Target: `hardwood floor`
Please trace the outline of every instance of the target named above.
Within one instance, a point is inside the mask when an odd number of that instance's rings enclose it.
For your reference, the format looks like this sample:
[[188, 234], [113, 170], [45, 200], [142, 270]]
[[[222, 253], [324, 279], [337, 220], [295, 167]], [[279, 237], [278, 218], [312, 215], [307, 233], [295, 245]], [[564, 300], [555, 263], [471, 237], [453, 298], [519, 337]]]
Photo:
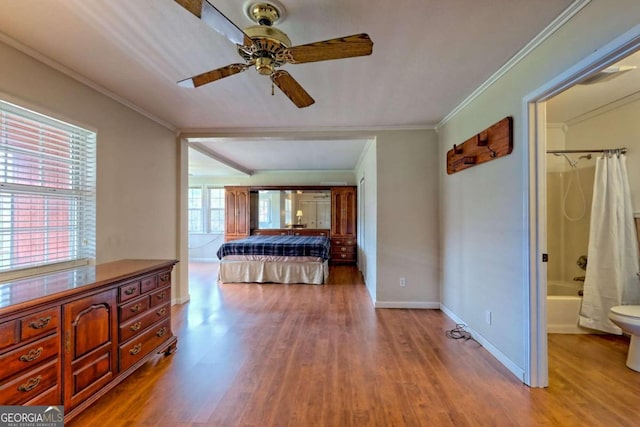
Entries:
[[473, 340], [449, 340], [444, 333], [456, 325], [439, 310], [374, 309], [366, 289], [354, 267], [332, 267], [330, 283], [324, 286], [232, 284], [217, 285], [212, 265], [194, 264], [190, 274], [191, 302], [173, 308], [174, 330], [178, 337], [178, 351], [171, 356], [154, 359], [67, 425], [72, 426], [386, 426], [637, 426], [640, 422], [640, 374], [624, 367], [628, 340], [617, 336], [549, 335], [551, 387], [544, 389], [527, 388]]

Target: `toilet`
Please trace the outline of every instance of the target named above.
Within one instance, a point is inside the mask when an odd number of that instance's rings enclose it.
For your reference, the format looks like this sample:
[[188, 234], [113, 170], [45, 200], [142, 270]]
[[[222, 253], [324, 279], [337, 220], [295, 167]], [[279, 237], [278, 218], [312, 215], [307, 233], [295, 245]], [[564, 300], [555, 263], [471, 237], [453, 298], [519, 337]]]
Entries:
[[619, 306], [615, 306], [610, 309], [608, 316], [611, 321], [618, 326], [625, 332], [631, 335], [631, 339], [626, 364], [628, 368], [640, 372], [640, 305], [621, 305]]

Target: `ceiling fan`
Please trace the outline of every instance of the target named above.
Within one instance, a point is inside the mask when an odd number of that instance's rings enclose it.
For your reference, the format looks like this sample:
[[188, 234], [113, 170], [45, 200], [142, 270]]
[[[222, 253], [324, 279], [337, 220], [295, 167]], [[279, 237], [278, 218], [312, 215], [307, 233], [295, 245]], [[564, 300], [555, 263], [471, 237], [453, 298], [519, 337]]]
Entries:
[[271, 80], [299, 109], [312, 105], [315, 101], [287, 71], [278, 68], [287, 63], [295, 64], [371, 55], [373, 43], [368, 35], [364, 33], [296, 46], [292, 46], [287, 34], [272, 26], [283, 16], [283, 8], [277, 1], [249, 4], [245, 12], [257, 25], [251, 26], [242, 30], [226, 17], [207, 0], [174, 0], [180, 5], [207, 24], [211, 28], [220, 33], [236, 44], [239, 54], [246, 62], [232, 64], [200, 74], [178, 82], [183, 87], [198, 87], [241, 72], [253, 66], [260, 75], [269, 75]]

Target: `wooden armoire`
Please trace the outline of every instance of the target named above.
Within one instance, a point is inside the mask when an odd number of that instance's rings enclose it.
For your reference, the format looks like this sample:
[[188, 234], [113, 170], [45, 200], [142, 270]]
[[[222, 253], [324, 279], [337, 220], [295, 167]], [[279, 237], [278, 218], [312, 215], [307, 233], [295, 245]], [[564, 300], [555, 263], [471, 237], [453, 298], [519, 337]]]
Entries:
[[335, 187], [331, 188], [331, 262], [336, 263], [356, 263], [357, 224], [356, 222], [357, 216], [356, 186], [347, 186], [345, 187]]

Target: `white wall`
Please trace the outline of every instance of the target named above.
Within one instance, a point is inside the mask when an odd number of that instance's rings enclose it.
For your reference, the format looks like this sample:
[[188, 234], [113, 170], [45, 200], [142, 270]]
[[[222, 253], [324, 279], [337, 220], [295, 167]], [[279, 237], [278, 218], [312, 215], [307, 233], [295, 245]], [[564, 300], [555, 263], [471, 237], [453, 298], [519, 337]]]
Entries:
[[364, 221], [359, 228], [358, 240], [359, 242], [358, 253], [358, 264], [363, 276], [368, 290], [374, 304], [376, 303], [377, 274], [377, 267], [376, 263], [377, 255], [377, 171], [376, 157], [377, 147], [377, 143], [374, 139], [366, 147], [357, 167], [356, 173], [358, 184], [364, 178], [364, 196], [360, 191], [358, 203], [361, 208], [358, 213], [364, 212], [364, 218], [359, 216], [358, 222]]
[[23, 102], [41, 112], [97, 130], [97, 262], [101, 263], [124, 258], [177, 259], [177, 147], [174, 133], [117, 102], [18, 51], [0, 42], [0, 92], [11, 97], [17, 103]]
[[[524, 119], [521, 99], [640, 22], [640, 3], [636, 0], [618, 0], [612, 8], [612, 1], [594, 0], [514, 67], [445, 123], [440, 130], [440, 159], [445, 159], [446, 151], [508, 115], [514, 117], [514, 149], [511, 155], [447, 176], [443, 160], [440, 164], [440, 218], [442, 265], [442, 305], [473, 329], [494, 348], [494, 352], [518, 376], [524, 371], [527, 355], [528, 336], [527, 297], [529, 292], [528, 273], [529, 254], [528, 229], [528, 147], [522, 131]], [[485, 310], [492, 311], [492, 325], [485, 323]]]
[[[439, 308], [440, 297], [439, 290], [438, 203], [438, 167], [437, 134], [431, 130], [381, 132], [377, 133], [377, 220], [378, 224], [377, 247], [377, 274], [376, 307], [386, 307]], [[400, 287], [400, 277], [406, 278], [406, 287]]]
[[640, 99], [611, 110], [605, 111], [588, 119], [575, 123], [569, 123], [566, 138], [567, 149], [595, 149], [628, 147], [626, 160], [634, 212], [640, 213]]

